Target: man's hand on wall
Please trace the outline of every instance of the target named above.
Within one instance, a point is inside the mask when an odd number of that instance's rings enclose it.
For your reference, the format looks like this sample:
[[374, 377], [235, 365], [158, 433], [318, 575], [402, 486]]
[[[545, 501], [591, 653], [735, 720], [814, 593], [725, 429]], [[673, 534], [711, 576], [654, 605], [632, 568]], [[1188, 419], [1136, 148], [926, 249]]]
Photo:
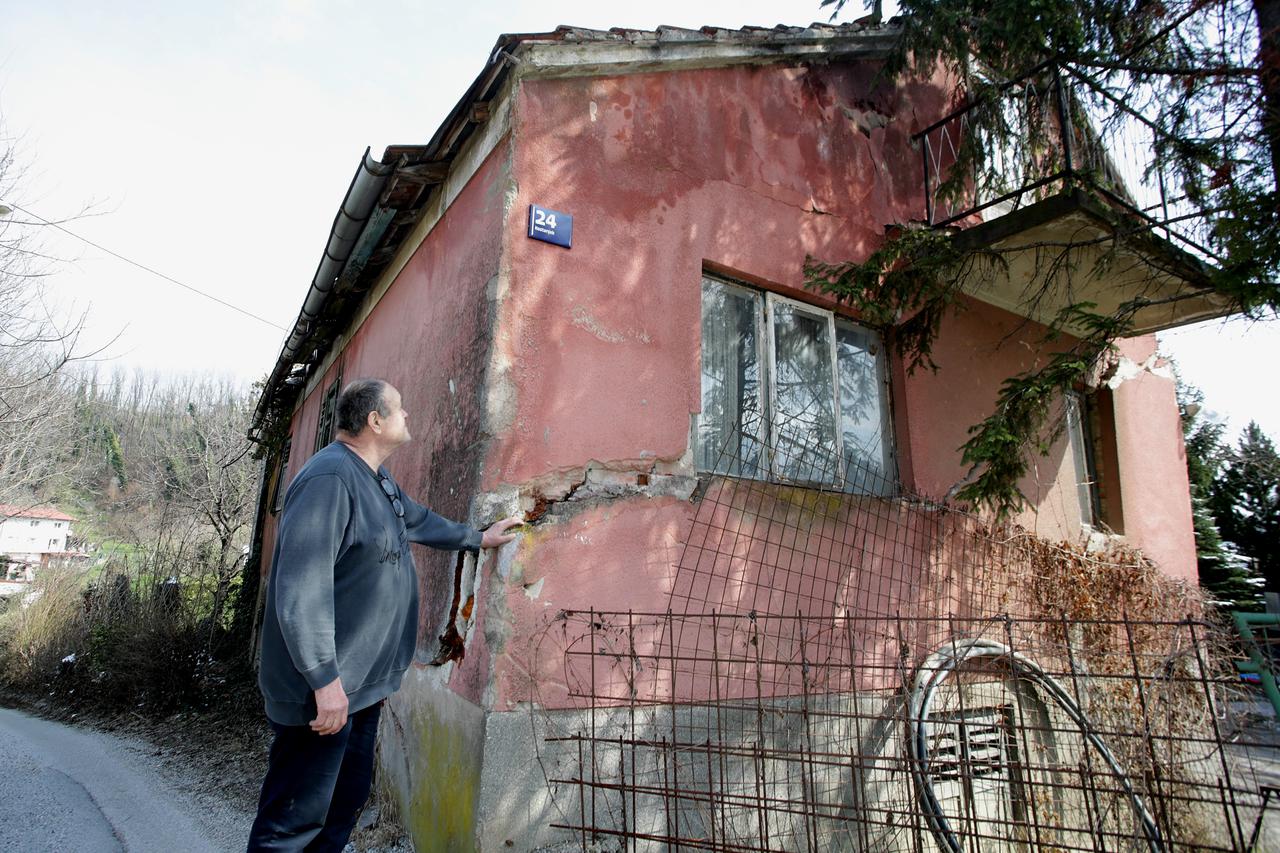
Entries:
[[334, 681], [316, 690], [315, 696], [318, 713], [316, 719], [310, 722], [310, 727], [320, 735], [329, 735], [340, 731], [347, 721], [348, 701], [340, 679], [336, 677]]
[[481, 546], [483, 548], [497, 548], [514, 540], [517, 534], [505, 532], [510, 528], [524, 524], [523, 519], [518, 516], [512, 516], [496, 522], [484, 531]]

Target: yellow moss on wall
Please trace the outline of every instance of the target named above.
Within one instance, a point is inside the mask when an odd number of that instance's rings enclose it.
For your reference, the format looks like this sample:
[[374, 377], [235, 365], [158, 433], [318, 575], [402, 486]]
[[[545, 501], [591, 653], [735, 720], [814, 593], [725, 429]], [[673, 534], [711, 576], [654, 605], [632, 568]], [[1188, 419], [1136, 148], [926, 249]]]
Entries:
[[475, 824], [482, 758], [483, 738], [461, 720], [447, 721], [429, 703], [421, 703], [412, 711], [411, 722], [413, 732], [409, 737], [411, 751], [412, 795], [404, 822], [418, 853], [471, 851], [476, 849]]

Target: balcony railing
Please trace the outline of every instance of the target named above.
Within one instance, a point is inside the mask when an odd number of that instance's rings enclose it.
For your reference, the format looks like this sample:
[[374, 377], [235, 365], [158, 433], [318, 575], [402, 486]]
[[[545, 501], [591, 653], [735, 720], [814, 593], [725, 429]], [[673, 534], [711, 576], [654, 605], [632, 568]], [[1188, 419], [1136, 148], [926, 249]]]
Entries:
[[[973, 100], [913, 136], [922, 153], [927, 223], [938, 226], [993, 219], [1075, 188], [1082, 188], [1133, 224], [1134, 230], [1150, 230], [1205, 260], [1215, 260], [1207, 233], [1209, 223], [1185, 197], [1172, 194], [1172, 186], [1154, 153], [1166, 149], [1174, 142], [1158, 126], [1071, 67], [1048, 62], [984, 96]], [[972, 174], [964, 175], [957, 168], [957, 162], [973, 162]]]

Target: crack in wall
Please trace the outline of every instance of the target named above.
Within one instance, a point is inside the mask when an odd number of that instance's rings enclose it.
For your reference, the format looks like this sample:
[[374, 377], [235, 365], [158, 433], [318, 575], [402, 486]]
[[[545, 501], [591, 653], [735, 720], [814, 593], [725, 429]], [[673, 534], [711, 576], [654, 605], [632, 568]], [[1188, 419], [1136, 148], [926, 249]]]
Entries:
[[572, 469], [532, 481], [519, 490], [519, 506], [526, 523], [534, 526], [562, 523], [583, 510], [620, 500], [636, 498], [675, 497], [680, 500], [689, 500], [698, 484], [690, 454], [686, 453], [675, 460], [638, 459], [603, 463], [593, 460], [581, 469]]
[[[687, 449], [678, 456], [665, 457], [643, 450], [638, 458], [606, 461], [590, 460], [586, 465], [553, 471], [516, 486], [511, 486], [477, 495], [472, 504], [471, 521], [481, 527], [499, 518], [518, 514], [530, 528], [544, 529], [564, 524], [582, 512], [616, 502], [667, 497], [689, 501], [698, 485], [692, 453]], [[472, 643], [483, 581], [491, 565], [499, 583], [493, 585], [484, 593], [486, 608], [484, 635], [491, 666], [507, 641], [511, 620], [506, 595], [518, 586], [531, 601], [540, 598], [546, 580], [542, 577], [526, 583], [514, 549], [504, 548], [496, 552], [485, 552], [478, 560], [475, 555], [461, 552], [454, 568], [453, 592], [437, 655], [431, 663], [444, 669], [446, 681], [452, 673], [450, 665], [461, 665]], [[485, 689], [484, 706], [492, 708], [494, 684]]]
[[1104, 373], [1100, 385], [1114, 391], [1125, 383], [1146, 374], [1171, 381], [1175, 380], [1172, 365], [1158, 352], [1152, 354], [1141, 363], [1122, 355], [1117, 356]]
[[582, 329], [597, 338], [608, 343], [625, 343], [628, 339], [644, 344], [651, 343], [651, 338], [645, 330], [628, 328], [622, 331], [608, 328], [591, 315], [585, 307], [579, 305], [572, 309], [571, 325]]

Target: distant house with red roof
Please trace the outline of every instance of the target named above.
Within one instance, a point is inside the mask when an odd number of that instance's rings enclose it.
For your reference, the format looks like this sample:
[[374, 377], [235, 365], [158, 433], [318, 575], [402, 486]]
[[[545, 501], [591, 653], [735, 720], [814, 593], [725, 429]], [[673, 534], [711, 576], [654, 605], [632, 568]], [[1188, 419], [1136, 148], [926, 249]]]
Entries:
[[67, 553], [67, 539], [73, 518], [65, 513], [46, 506], [29, 507], [0, 504], [0, 555], [12, 563], [45, 565], [50, 557]]

